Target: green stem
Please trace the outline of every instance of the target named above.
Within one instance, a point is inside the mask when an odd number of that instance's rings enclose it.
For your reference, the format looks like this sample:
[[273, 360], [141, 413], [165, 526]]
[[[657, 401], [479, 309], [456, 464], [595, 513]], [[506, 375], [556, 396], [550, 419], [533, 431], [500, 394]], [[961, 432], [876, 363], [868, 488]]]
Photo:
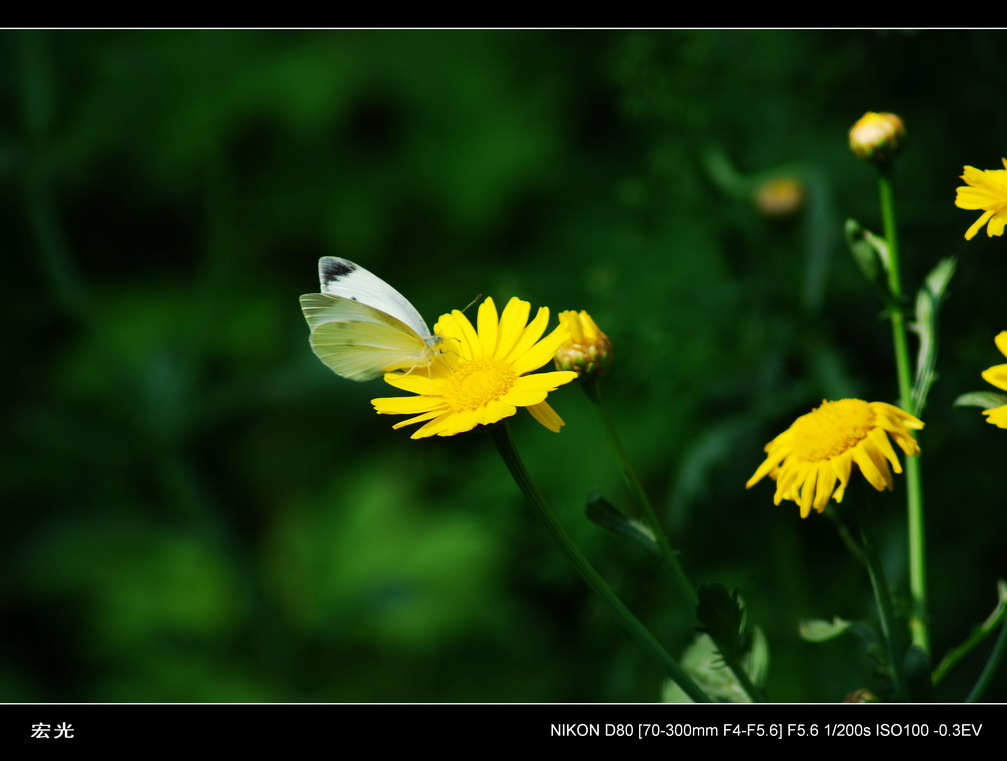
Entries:
[[698, 604], [699, 600], [696, 592], [684, 571], [659, 521], [651, 503], [630, 461], [616, 429], [614, 421], [602, 396], [599, 382], [590, 379], [581, 384], [606, 432], [610, 444], [624, 479], [639, 506], [648, 525], [655, 537], [663, 559], [670, 571], [679, 590], [693, 610]]
[[695, 702], [712, 702], [705, 693], [622, 602], [580, 551], [558, 521], [525, 467], [516, 449], [507, 424], [505, 420], [492, 429], [491, 435], [510, 473], [537, 515], [577, 569], [586, 583], [614, 612], [622, 625], [654, 655], [659, 659], [673, 681]]
[[964, 702], [971, 703], [978, 702], [988, 687], [1007, 649], [1007, 622], [1003, 622], [1001, 626], [1000, 634], [988, 661], [979, 679]]
[[895, 635], [893, 607], [883, 569], [874, 539], [874, 528], [873, 517], [867, 504], [858, 500], [856, 510], [862, 538], [862, 546], [878, 609], [883, 636], [886, 642], [893, 679], [898, 699], [902, 701], [906, 700], [907, 693], [902, 661], [895, 640]]
[[[582, 381], [581, 385], [589, 399], [605, 431], [623, 477], [635, 499], [658, 545], [661, 555], [679, 590], [694, 612], [699, 603], [697, 592], [682, 567], [674, 550], [634, 469], [619, 435], [613, 418], [601, 392], [600, 383], [595, 379]], [[755, 702], [765, 702], [764, 694], [752, 681], [743, 665], [721, 654], [727, 664], [743, 688]]]
[[[925, 526], [920, 457], [906, 458], [908, 545], [911, 607], [909, 624], [912, 640], [929, 658], [931, 649], [930, 645], [925, 544]], [[892, 164], [888, 162], [879, 166], [879, 193], [889, 257], [888, 268], [888, 283], [893, 303], [890, 309], [901, 407], [910, 414], [917, 415], [912, 402], [912, 374], [910, 366], [900, 269], [900, 262], [892, 186]]]
[[997, 606], [988, 618], [973, 630], [965, 642], [948, 652], [934, 670], [932, 676], [933, 685], [938, 685], [953, 668], [969, 653], [973, 650], [1002, 625], [1007, 625], [1007, 582], [1001, 579], [998, 583], [998, 602]]

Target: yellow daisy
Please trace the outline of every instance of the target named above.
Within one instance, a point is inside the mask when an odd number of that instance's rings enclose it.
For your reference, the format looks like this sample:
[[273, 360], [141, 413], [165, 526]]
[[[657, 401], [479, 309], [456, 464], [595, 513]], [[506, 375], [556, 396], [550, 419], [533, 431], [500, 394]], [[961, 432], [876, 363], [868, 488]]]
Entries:
[[989, 170], [980, 170], [970, 166], [965, 166], [962, 178], [968, 185], [956, 188], [957, 194], [955, 204], [960, 208], [970, 210], [984, 209], [984, 212], [968, 230], [964, 236], [966, 240], [972, 239], [983, 226], [988, 223], [987, 232], [989, 237], [1002, 235], [1007, 223], [1007, 158], [1002, 158], [1005, 169]]
[[444, 338], [444, 351], [426, 368], [406, 373], [389, 373], [384, 376], [386, 383], [417, 396], [372, 399], [372, 403], [379, 414], [406, 414], [415, 416], [394, 425], [396, 429], [419, 422], [426, 422], [410, 437], [449, 436], [468, 431], [479, 425], [488, 425], [513, 415], [518, 407], [526, 407], [535, 419], [551, 431], [558, 432], [564, 423], [557, 413], [545, 402], [548, 393], [577, 378], [577, 372], [559, 371], [526, 375], [548, 363], [560, 345], [569, 338], [569, 329], [561, 325], [543, 339], [550, 311], [543, 306], [529, 324], [530, 304], [517, 298], [511, 298], [500, 317], [492, 298], [488, 298], [479, 306], [476, 330], [465, 315], [457, 310], [442, 316], [434, 328], [434, 333]]
[[777, 481], [774, 503], [778, 505], [783, 500], [792, 500], [800, 506], [802, 518], [807, 517], [812, 507], [822, 513], [831, 495], [841, 503], [854, 463], [875, 490], [892, 489], [893, 481], [889, 463], [896, 473], [903, 472], [888, 437], [893, 438], [907, 456], [917, 455], [920, 450], [909, 429], [921, 429], [924, 424], [915, 417], [890, 404], [851, 399], [823, 401], [822, 405], [797, 419], [789, 428], [766, 445], [767, 457], [747, 483], [747, 489], [767, 475]]
[[[982, 373], [983, 379], [1000, 389], [1007, 391], [1007, 363], [991, 367]], [[1001, 428], [1007, 429], [1007, 405], [982, 411], [987, 417], [988, 422]], [[995, 341], [997, 347], [1007, 358], [1007, 331], [1003, 331], [996, 336]]]

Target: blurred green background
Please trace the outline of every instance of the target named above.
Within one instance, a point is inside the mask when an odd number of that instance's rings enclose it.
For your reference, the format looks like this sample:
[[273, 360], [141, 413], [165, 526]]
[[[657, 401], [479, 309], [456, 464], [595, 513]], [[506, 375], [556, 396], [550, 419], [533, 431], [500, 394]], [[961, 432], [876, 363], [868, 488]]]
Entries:
[[[862, 643], [851, 637], [810, 645], [796, 636], [804, 618], [874, 618], [869, 580], [823, 515], [801, 521], [793, 504], [773, 507], [771, 483], [744, 490], [767, 441], [826, 397], [895, 402], [894, 362], [879, 300], [849, 258], [842, 235], [847, 216], [880, 233], [874, 170], [848, 152], [846, 131], [867, 109], [900, 113], [909, 129], [896, 183], [906, 286], [912, 293], [940, 256], [961, 257], [941, 326], [941, 357], [921, 439], [929, 530], [934, 650], [938, 658], [990, 612], [1004, 567], [1007, 433], [951, 402], [962, 392], [987, 388], [979, 372], [1001, 361], [992, 338], [1006, 326], [1007, 239], [962, 239], [977, 214], [953, 206], [963, 164], [996, 169], [1007, 152], [1007, 35], [993, 31], [11, 31], [0, 33], [0, 224], [6, 269], [2, 569], [0, 580], [0, 701], [659, 701], [664, 673], [593, 597], [532, 516], [484, 432], [416, 442], [371, 411], [369, 399], [396, 391], [337, 378], [312, 355], [296, 297], [317, 290], [316, 259], [331, 254], [353, 259], [401, 289], [429, 321], [482, 295], [590, 312], [615, 342], [617, 361], [605, 385], [628, 448], [693, 578], [738, 587], [770, 642], [769, 697], [777, 701], [837, 701], [857, 687], [879, 687]], [[629, 499], [584, 395], [567, 386], [549, 398], [568, 426], [554, 436], [522, 413], [512, 421], [519, 446], [539, 484], [592, 561], [675, 654], [692, 640], [692, 625], [669, 579], [633, 542], [605, 533], [582, 516], [592, 486], [620, 505]], [[889, 581], [905, 590], [904, 481], [889, 495], [851, 488], [848, 499], [871, 499], [882, 529]], [[784, 175], [799, 179], [805, 196], [796, 214], [768, 217], [752, 200], [759, 181]], [[940, 687], [938, 699], [962, 700], [990, 652], [988, 641]], [[1007, 675], [1000, 675], [986, 699], [1007, 701]]]

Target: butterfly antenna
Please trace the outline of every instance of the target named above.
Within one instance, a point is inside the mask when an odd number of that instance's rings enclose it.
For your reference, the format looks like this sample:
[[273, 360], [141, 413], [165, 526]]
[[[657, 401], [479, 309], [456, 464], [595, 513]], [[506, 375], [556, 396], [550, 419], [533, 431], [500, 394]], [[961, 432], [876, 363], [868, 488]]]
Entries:
[[461, 310], [463, 314], [469, 310], [476, 302], [483, 298], [483, 294], [479, 293], [463, 310]]

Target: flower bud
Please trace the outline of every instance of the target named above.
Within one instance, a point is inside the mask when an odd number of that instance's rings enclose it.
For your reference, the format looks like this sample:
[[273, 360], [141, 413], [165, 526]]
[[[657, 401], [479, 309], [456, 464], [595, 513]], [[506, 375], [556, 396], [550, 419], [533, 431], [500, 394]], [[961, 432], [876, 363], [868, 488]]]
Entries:
[[779, 177], [760, 184], [756, 191], [754, 199], [756, 207], [764, 216], [777, 219], [787, 218], [795, 214], [803, 205], [805, 194], [804, 185], [797, 179], [790, 177]]
[[906, 131], [903, 121], [896, 114], [867, 112], [853, 125], [849, 132], [850, 149], [859, 157], [871, 161], [880, 162], [889, 159], [900, 149], [905, 137]]
[[878, 698], [871, 690], [864, 688], [860, 688], [849, 694], [843, 699], [843, 703], [875, 703], [879, 702]]
[[568, 328], [571, 338], [559, 347], [554, 358], [556, 367], [560, 370], [571, 370], [577, 372], [582, 380], [600, 377], [606, 372], [612, 360], [613, 348], [611, 341], [597, 326], [587, 312], [565, 311], [559, 314], [560, 324]]

